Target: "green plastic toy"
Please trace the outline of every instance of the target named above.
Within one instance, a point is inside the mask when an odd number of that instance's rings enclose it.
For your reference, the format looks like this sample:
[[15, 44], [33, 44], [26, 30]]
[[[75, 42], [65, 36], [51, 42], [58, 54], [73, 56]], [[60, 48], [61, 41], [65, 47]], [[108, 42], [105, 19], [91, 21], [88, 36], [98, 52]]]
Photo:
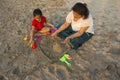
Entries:
[[33, 40], [30, 44], [29, 43], [30, 47], [32, 47], [34, 43], [34, 41]]
[[62, 62], [66, 63], [66, 65], [70, 67], [71, 65], [67, 60], [67, 59], [71, 59], [71, 58], [68, 54], [64, 54], [59, 60]]

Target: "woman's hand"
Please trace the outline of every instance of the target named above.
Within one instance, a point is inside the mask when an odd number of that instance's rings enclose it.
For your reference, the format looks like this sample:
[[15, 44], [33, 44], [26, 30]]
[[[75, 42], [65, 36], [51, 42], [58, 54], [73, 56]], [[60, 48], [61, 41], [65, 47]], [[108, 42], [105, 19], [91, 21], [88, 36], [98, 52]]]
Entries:
[[70, 41], [71, 37], [66, 37], [66, 39], [62, 42], [64, 43], [68, 43]]
[[57, 34], [57, 32], [55, 32], [51, 35], [52, 37], [53, 40]]
[[69, 27], [70, 23], [65, 22], [60, 28], [55, 31], [57, 32], [55, 32], [51, 35], [52, 37], [52, 39], [54, 39], [56, 35], [60, 33], [60, 32], [64, 30], [68, 27]]

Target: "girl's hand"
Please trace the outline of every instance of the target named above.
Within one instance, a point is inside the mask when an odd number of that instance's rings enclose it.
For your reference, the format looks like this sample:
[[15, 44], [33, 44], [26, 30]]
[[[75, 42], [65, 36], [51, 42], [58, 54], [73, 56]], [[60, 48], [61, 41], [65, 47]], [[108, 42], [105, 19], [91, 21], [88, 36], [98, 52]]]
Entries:
[[31, 44], [32, 40], [31, 38], [29, 41], [29, 44]]
[[56, 30], [58, 29], [54, 26], [51, 27], [55, 30]]

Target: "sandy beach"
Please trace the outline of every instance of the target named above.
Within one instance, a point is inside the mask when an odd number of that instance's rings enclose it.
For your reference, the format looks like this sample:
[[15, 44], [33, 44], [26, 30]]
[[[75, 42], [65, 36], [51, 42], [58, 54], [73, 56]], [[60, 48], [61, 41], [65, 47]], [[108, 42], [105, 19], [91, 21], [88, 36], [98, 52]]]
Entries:
[[[119, 18], [120, 11], [119, 6], [120, 8], [120, 0], [0, 0], [0, 80], [119, 80], [120, 78], [120, 21], [120, 16]], [[72, 66], [71, 68], [67, 67], [64, 63], [60, 62], [59, 59], [64, 53], [64, 52], [67, 48], [68, 47], [62, 44], [60, 39], [52, 40], [50, 35], [48, 36], [43, 36], [41, 42], [36, 44], [38, 46], [36, 50], [32, 50], [28, 45], [28, 41], [23, 41], [23, 37], [30, 34], [31, 26], [31, 22], [33, 18], [33, 10], [36, 8], [40, 8], [42, 11], [44, 16], [46, 16], [48, 21], [54, 24], [55, 23], [62, 24], [65, 20], [67, 15], [71, 10], [72, 6], [77, 2], [81, 2], [86, 3], [93, 17], [94, 22], [95, 34], [91, 39], [80, 47], [77, 51], [71, 50], [70, 52], [73, 58], [70, 62], [71, 62]]]

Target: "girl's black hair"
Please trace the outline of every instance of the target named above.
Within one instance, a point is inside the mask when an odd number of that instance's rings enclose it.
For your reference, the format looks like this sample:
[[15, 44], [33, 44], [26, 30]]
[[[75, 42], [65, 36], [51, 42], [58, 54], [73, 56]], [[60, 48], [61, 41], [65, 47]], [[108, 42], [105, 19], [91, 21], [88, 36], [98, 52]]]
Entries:
[[38, 15], [42, 16], [42, 11], [38, 8], [36, 9], [34, 9], [33, 14], [34, 18], [37, 14]]
[[88, 18], [89, 14], [89, 9], [88, 11], [87, 4], [85, 3], [81, 3], [79, 2], [75, 4], [72, 8], [72, 10], [82, 16], [84, 16], [84, 19]]

